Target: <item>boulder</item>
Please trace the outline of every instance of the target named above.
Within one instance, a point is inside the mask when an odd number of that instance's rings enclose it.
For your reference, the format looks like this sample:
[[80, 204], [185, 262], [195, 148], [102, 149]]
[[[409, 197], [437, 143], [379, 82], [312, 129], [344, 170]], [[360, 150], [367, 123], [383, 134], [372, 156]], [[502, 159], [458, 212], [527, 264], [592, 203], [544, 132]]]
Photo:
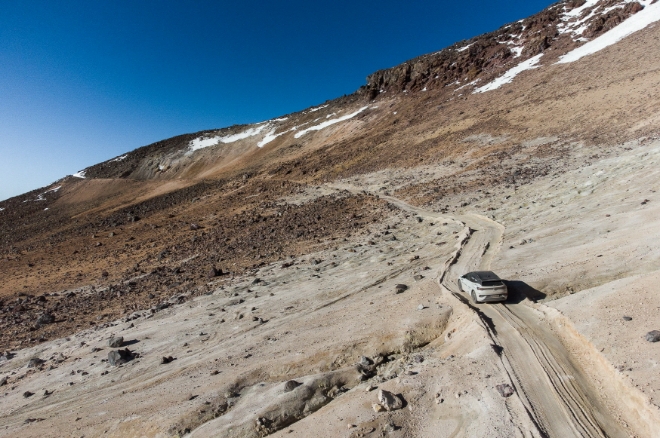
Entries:
[[649, 342], [656, 342], [660, 341], [660, 331], [658, 330], [654, 330], [649, 332], [645, 335], [645, 339]]
[[112, 366], [118, 366], [122, 364], [126, 363], [134, 358], [134, 355], [128, 348], [123, 350], [113, 350], [108, 353], [108, 363]]
[[119, 348], [123, 346], [124, 342], [124, 338], [122, 337], [111, 337], [108, 342], [108, 346], [111, 348]]
[[397, 284], [395, 287], [395, 292], [398, 294], [403, 292], [407, 290], [408, 288], [408, 286], [404, 284]]
[[397, 410], [403, 408], [403, 402], [399, 395], [394, 394], [388, 391], [380, 389], [378, 393], [378, 399], [379, 403], [385, 410], [390, 411]]

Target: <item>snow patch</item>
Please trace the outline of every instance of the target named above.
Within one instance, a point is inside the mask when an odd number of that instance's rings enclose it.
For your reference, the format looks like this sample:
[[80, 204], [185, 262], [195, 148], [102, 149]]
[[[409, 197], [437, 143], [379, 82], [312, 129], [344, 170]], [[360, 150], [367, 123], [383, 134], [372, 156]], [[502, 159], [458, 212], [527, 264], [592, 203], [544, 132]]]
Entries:
[[474, 43], [470, 43], [472, 44], [469, 44], [459, 49], [456, 49], [457, 52], [462, 52], [468, 49], [473, 45], [474, 45]]
[[354, 117], [365, 110], [369, 108], [369, 105], [361, 108], [355, 112], [335, 119], [328, 120], [319, 124], [303, 130], [298, 132], [294, 136], [295, 138], [299, 138], [303, 135], [307, 133], [312, 131], [316, 131], [320, 130], [337, 123], [350, 119]]
[[315, 112], [324, 108], [328, 107], [329, 105], [326, 104], [321, 106], [309, 109], [308, 112]]
[[225, 144], [234, 142], [258, 135], [262, 130], [268, 126], [267, 124], [262, 124], [259, 126], [250, 128], [240, 133], [226, 136], [217, 136], [208, 138], [200, 137], [192, 140], [189, 144], [189, 148], [191, 152], [201, 149], [216, 145], [220, 143], [225, 143]]
[[279, 134], [275, 134], [276, 129], [273, 129], [265, 135], [265, 137], [256, 145], [260, 148], [271, 142], [281, 135], [288, 131]]
[[72, 176], [78, 178], [82, 178], [82, 179], [86, 178], [85, 176], [86, 172], [84, 169], [73, 174]]
[[469, 83], [463, 85], [455, 89], [454, 92], [458, 91], [466, 87], [474, 85], [480, 81], [479, 77], [478, 79], [475, 80]]
[[576, 18], [580, 16], [585, 10], [592, 7], [596, 5], [601, 0], [588, 0], [581, 6], [573, 9], [569, 11], [564, 14], [563, 20], [568, 20], [571, 18]]
[[512, 82], [515, 77], [523, 71], [538, 68], [538, 63], [543, 54], [539, 54], [523, 62], [512, 68], [498, 78], [482, 87], [477, 88], [472, 94], [481, 93], [499, 88], [503, 85]]
[[635, 14], [617, 26], [595, 39], [590, 41], [566, 54], [560, 57], [558, 64], [574, 62], [584, 57], [595, 53], [618, 42], [624, 38], [638, 31], [643, 29], [652, 23], [660, 20], [660, 2], [651, 5], [649, 1], [640, 1], [645, 7], [643, 10]]
[[125, 154], [109, 161], [110, 162], [118, 162], [123, 160], [127, 158], [128, 154]]

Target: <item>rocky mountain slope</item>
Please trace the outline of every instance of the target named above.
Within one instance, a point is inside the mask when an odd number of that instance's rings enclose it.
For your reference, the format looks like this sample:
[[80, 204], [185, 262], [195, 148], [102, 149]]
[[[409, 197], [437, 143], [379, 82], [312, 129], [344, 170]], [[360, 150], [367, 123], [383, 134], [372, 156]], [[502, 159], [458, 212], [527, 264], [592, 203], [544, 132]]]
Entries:
[[[560, 2], [532, 17], [371, 75], [357, 93], [266, 122], [183, 135], [140, 148], [66, 177], [52, 185], [0, 203], [0, 436], [61, 436], [57, 430], [76, 436], [261, 436], [281, 434], [307, 436], [437, 436], [439, 430], [447, 436], [654, 436], [660, 427], [655, 370], [660, 352], [644, 335], [660, 327], [657, 296], [652, 292], [660, 259], [656, 161], [660, 147], [660, 47], [660, 3], [653, 1], [585, 0]], [[493, 268], [510, 282], [511, 301], [482, 310], [465, 302], [454, 286], [460, 270]], [[519, 369], [532, 360], [544, 376], [537, 382]], [[548, 398], [564, 374], [574, 383]], [[122, 350], [108, 346], [109, 338], [123, 335]], [[379, 388], [398, 397], [378, 403]]]

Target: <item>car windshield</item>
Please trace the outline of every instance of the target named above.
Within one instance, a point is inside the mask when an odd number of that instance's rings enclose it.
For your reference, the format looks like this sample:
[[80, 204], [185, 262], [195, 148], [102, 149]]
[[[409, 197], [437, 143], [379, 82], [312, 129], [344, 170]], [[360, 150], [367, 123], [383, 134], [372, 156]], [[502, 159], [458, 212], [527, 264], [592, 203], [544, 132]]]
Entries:
[[497, 286], [501, 286], [503, 283], [499, 280], [495, 280], [493, 281], [484, 281], [482, 282], [482, 286], [489, 287]]

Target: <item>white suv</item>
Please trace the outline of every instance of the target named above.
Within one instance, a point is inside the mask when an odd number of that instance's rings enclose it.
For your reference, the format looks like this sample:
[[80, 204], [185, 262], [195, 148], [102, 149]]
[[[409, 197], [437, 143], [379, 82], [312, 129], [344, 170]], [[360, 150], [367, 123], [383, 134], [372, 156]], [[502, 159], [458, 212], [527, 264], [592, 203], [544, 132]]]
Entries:
[[475, 304], [477, 303], [501, 301], [505, 301], [508, 296], [508, 291], [506, 286], [503, 282], [497, 275], [490, 271], [476, 271], [465, 274], [457, 280], [460, 291], [467, 293]]

